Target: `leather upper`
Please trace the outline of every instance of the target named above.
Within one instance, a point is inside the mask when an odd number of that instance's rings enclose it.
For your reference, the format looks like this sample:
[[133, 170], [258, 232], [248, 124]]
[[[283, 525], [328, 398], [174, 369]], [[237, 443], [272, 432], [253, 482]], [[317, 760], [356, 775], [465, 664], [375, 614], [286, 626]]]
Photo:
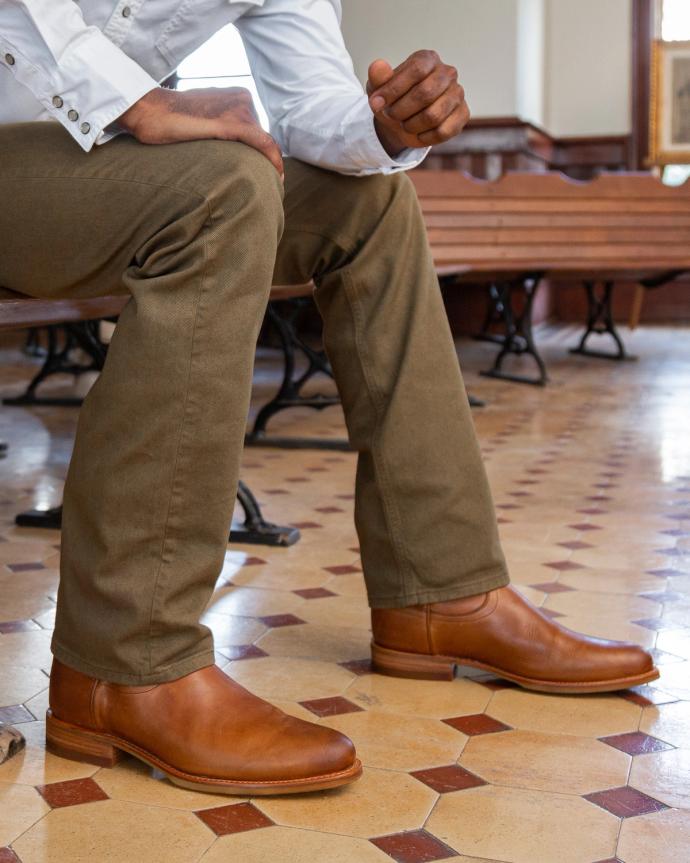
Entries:
[[56, 718], [87, 729], [108, 733], [132, 743], [178, 769], [196, 776], [254, 782], [302, 779], [324, 775], [351, 768], [355, 761], [354, 746], [348, 738], [336, 731], [290, 716], [254, 695], [232, 680], [216, 666], [209, 666], [172, 682], [143, 686], [122, 686], [95, 679], [69, 668], [56, 660], [53, 664], [50, 688], [50, 708]]
[[603, 640], [575, 633], [548, 617], [511, 586], [476, 596], [434, 604], [396, 609], [374, 609], [372, 615], [374, 640], [378, 646], [406, 652], [453, 657], [461, 664], [463, 657], [534, 680], [573, 682], [601, 681], [635, 676], [651, 671], [655, 665], [649, 653], [635, 644]]

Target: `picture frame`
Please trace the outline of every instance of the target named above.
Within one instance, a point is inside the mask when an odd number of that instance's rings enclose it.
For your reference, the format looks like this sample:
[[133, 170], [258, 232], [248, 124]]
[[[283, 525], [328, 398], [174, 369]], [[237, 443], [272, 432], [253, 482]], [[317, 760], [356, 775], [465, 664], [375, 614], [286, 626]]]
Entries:
[[651, 97], [650, 164], [661, 166], [672, 164], [690, 164], [690, 42], [655, 40], [653, 45]]

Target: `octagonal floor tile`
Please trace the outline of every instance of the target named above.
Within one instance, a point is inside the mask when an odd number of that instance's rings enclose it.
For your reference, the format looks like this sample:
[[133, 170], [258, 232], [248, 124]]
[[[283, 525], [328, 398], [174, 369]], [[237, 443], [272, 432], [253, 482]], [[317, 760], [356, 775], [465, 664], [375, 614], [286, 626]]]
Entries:
[[624, 863], [649, 863], [654, 860], [658, 863], [687, 863], [690, 849], [690, 813], [686, 810], [670, 810], [630, 819], [623, 822], [619, 840], [617, 856]]
[[444, 795], [435, 808], [425, 828], [443, 841], [463, 854], [516, 863], [535, 863], [539, 861], [558, 861], [562, 863], [589, 863], [614, 857], [619, 820], [578, 797], [520, 789], [485, 786], [476, 789]]
[[669, 806], [688, 809], [690, 805], [690, 749], [675, 749], [636, 757], [633, 762], [629, 783], [633, 787]]
[[11, 705], [23, 703], [40, 693], [46, 688], [48, 677], [37, 667], [31, 667], [18, 665], [12, 666], [0, 664], [0, 706]]
[[31, 787], [0, 782], [0, 847], [8, 845], [48, 813], [51, 809], [35, 788]]
[[509, 731], [501, 734], [472, 737], [468, 742], [458, 764], [494, 784], [581, 795], [598, 790], [625, 785], [631, 760], [629, 756], [593, 739], [560, 734], [547, 734], [530, 731]]
[[318, 794], [255, 799], [254, 803], [272, 820], [281, 825], [366, 838], [421, 828], [439, 795], [409, 775], [392, 771], [366, 768], [361, 779], [344, 788]]
[[545, 695], [517, 689], [502, 689], [495, 693], [486, 711], [491, 716], [515, 728], [547, 733], [556, 733], [597, 738], [637, 730], [641, 714], [641, 707], [616, 696], [607, 695], [571, 696]]
[[374, 674], [356, 679], [347, 691], [347, 697], [361, 706], [399, 713], [443, 719], [457, 716], [480, 713], [485, 709], [491, 698], [491, 692], [485, 687], [468, 679], [457, 679], [451, 682], [440, 682], [397, 678]]
[[157, 807], [144, 807], [123, 801], [107, 800], [99, 802], [53, 810], [19, 838], [13, 846], [22, 863], [91, 863], [95, 861], [146, 861], [150, 863], [188, 863], [199, 858], [214, 840], [213, 833], [192, 813]]
[[276, 826], [219, 838], [199, 863], [227, 863], [234, 860], [243, 863], [263, 863], [280, 860], [292, 863], [313, 863], [320, 861], [335, 863], [391, 863], [390, 858], [365, 839], [334, 835], [293, 828]]
[[678, 747], [690, 749], [690, 703], [684, 700], [669, 704], [649, 707], [643, 710], [640, 730], [654, 737]]
[[364, 765], [385, 769], [406, 771], [421, 770], [428, 767], [445, 765], [455, 762], [461, 753], [467, 738], [456, 730], [436, 719], [418, 718], [376, 710], [369, 710], [361, 712], [345, 714], [322, 720], [321, 724], [337, 729], [351, 738]]
[[58, 757], [47, 752], [45, 748], [45, 722], [22, 723], [21, 730], [26, 740], [26, 748], [16, 756], [0, 766], [0, 782], [12, 782], [24, 785], [34, 786], [90, 777], [97, 771], [99, 767]]
[[288, 656], [296, 658], [305, 658], [337, 663], [361, 658], [369, 654], [371, 637], [369, 633], [363, 629], [340, 626], [336, 627], [308, 623], [304, 625], [289, 627], [282, 627], [270, 630], [256, 642], [258, 646], [272, 656]]
[[237, 802], [242, 799], [226, 795], [216, 795], [205, 792], [183, 789], [173, 784], [159, 771], [133, 758], [128, 757], [113, 768], [100, 768], [93, 778], [106, 793], [113, 799], [139, 804], [191, 811], [227, 805]]
[[[336, 627], [352, 627], [361, 629], [367, 632], [370, 640], [371, 612], [366, 602], [362, 599], [343, 596], [330, 597], [311, 600], [300, 608], [299, 615], [308, 622], [332, 628]], [[333, 590], [337, 590], [338, 584], [337, 578], [332, 586]]]
[[298, 702], [343, 694], [354, 678], [352, 674], [340, 666], [319, 661], [270, 656], [249, 661], [238, 661], [229, 663], [224, 669], [232, 678], [253, 692], [265, 698]]

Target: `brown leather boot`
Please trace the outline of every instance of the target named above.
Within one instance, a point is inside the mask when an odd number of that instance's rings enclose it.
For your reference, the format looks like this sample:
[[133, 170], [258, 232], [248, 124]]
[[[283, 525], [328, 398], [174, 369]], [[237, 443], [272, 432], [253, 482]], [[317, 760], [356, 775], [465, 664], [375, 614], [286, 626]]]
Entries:
[[89, 677], [54, 660], [52, 669], [46, 734], [48, 751], [60, 756], [112, 768], [125, 752], [164, 772], [172, 782], [185, 788], [235, 795], [287, 794], [332, 788], [352, 782], [360, 776], [362, 769], [351, 740], [336, 731], [289, 716], [241, 687], [213, 665], [167, 683], [137, 686], [122, 686]]
[[592, 638], [572, 632], [546, 616], [513, 588], [509, 586], [483, 594], [456, 600], [398, 609], [376, 609], [372, 611], [373, 634], [372, 657], [375, 671], [393, 676], [449, 680], [453, 678], [455, 665], [465, 665], [482, 669], [532, 690], [557, 693], [587, 693], [613, 691], [639, 685], [658, 678], [659, 674], [649, 653], [637, 645]]

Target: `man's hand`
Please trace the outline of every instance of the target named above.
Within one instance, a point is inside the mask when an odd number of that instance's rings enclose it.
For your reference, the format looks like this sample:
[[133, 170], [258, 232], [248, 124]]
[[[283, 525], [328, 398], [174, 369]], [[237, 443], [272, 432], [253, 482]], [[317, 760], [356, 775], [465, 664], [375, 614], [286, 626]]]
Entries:
[[436, 52], [424, 50], [414, 53], [394, 70], [385, 60], [376, 60], [370, 65], [367, 91], [371, 108], [374, 113], [377, 133], [386, 151], [393, 157], [406, 148], [421, 148], [441, 143], [459, 134], [471, 117], [463, 88], [458, 82], [458, 73], [455, 68], [443, 63]]
[[202, 139], [217, 139], [242, 142], [261, 152], [274, 166], [283, 178], [284, 171], [280, 149], [272, 137], [261, 128], [250, 92], [242, 88], [210, 88], [189, 90], [183, 92], [159, 88], [148, 93], [119, 118], [118, 124], [144, 144], [163, 144]]

